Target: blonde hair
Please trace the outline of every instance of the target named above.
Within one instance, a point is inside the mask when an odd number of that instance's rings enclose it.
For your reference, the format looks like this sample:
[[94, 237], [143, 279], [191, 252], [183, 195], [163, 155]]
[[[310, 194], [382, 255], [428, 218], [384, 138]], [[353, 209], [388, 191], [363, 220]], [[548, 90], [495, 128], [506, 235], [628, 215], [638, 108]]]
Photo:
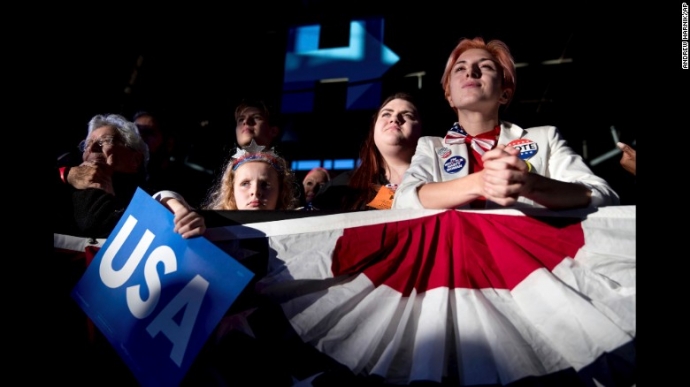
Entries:
[[[235, 200], [233, 187], [235, 175], [234, 165], [235, 159], [230, 159], [225, 165], [220, 179], [214, 185], [202, 207], [209, 210], [237, 210], [238, 208]], [[277, 204], [275, 210], [293, 210], [297, 205], [295, 186], [295, 179], [292, 171], [288, 169], [286, 161], [281, 157], [274, 157], [271, 162], [264, 159], [257, 159], [246, 162], [263, 162], [270, 166], [277, 172], [279, 180], [279, 195]], [[277, 163], [280, 168], [276, 168], [272, 163]]]

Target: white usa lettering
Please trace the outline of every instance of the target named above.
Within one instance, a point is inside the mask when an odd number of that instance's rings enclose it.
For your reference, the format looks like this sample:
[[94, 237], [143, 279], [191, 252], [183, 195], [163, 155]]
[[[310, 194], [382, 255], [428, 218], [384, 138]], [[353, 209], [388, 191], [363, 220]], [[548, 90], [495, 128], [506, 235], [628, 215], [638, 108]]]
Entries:
[[[153, 338], [161, 331], [173, 344], [170, 357], [180, 367], [199, 311], [209, 285], [208, 281], [197, 274], [152, 320], [146, 329]], [[149, 297], [145, 300], [141, 298], [141, 284], [133, 285], [126, 288], [126, 300], [129, 311], [137, 319], [148, 318], [157, 307], [163, 287], [156, 268], [160, 262], [163, 266], [164, 274], [169, 274], [177, 271], [177, 259], [172, 248], [163, 245], [155, 248], [144, 262], [144, 273], [145, 285], [149, 291]], [[101, 281], [110, 288], [118, 288], [124, 285], [130, 278], [144, 257], [155, 237], [151, 230], [146, 230], [127, 260], [120, 270], [113, 269], [113, 262], [124, 243], [130, 236], [138, 220], [130, 215], [125, 222], [103, 255], [99, 268], [99, 273]], [[179, 325], [172, 319], [182, 309], [186, 309]]]

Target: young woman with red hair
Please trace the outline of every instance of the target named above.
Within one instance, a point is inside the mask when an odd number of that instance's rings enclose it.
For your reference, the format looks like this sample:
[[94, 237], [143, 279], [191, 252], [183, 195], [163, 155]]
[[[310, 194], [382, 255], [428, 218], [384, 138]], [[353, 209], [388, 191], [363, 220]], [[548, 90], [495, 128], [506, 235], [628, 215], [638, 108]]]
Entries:
[[462, 39], [451, 53], [441, 80], [447, 101], [457, 115], [457, 120], [444, 137], [424, 137], [420, 139], [410, 166], [395, 196], [393, 208], [493, 208], [503, 206], [528, 206], [545, 207], [553, 210], [619, 204], [619, 197], [604, 180], [594, 175], [583, 159], [570, 148], [554, 126], [543, 126], [524, 129], [514, 124], [499, 119], [499, 109], [510, 102], [515, 92], [516, 78], [514, 61], [507, 46], [502, 41], [493, 40], [486, 43], [482, 38]]

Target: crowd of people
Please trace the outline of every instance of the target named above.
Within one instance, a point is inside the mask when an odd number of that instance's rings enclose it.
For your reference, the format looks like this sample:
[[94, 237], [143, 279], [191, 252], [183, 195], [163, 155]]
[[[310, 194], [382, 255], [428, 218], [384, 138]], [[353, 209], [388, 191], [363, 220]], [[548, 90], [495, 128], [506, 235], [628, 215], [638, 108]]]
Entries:
[[[515, 66], [508, 46], [497, 40], [487, 42], [478, 38], [462, 40], [449, 56], [441, 82], [445, 96], [457, 119], [444, 136], [421, 136], [422, 112], [415, 98], [408, 93], [398, 92], [388, 96], [373, 116], [367, 136], [360, 150], [360, 163], [355, 169], [334, 175], [320, 166], [308, 172], [300, 184], [286, 159], [275, 148], [280, 145], [281, 127], [271, 106], [260, 100], [245, 100], [235, 108], [235, 144], [224, 148], [227, 153], [216, 177], [201, 173], [170, 157], [175, 142], [154, 114], [144, 111], [137, 112], [130, 121], [119, 115], [94, 116], [81, 149], [83, 159], [78, 163], [61, 158], [57, 166], [61, 192], [58, 199], [78, 204], [75, 210], [62, 206], [58, 218], [72, 222], [60, 222], [57, 231], [86, 236], [105, 236], [114, 223], [89, 220], [101, 214], [105, 206], [94, 210], [89, 200], [75, 199], [84, 195], [106, 196], [119, 204], [112, 208], [117, 214], [132, 196], [133, 188], [138, 186], [151, 193], [172, 191], [188, 210], [306, 210], [343, 211], [407, 208], [492, 208], [508, 206], [536, 206], [559, 209], [620, 204], [619, 196], [606, 181], [593, 173], [582, 157], [569, 147], [556, 127], [546, 126], [528, 128], [500, 119], [499, 110], [509, 104], [515, 93]], [[621, 142], [621, 164], [626, 171], [635, 174], [635, 150]], [[100, 118], [117, 116], [118, 126], [100, 123], [105, 129], [94, 127]], [[112, 150], [132, 161], [124, 168], [108, 154]], [[91, 230], [92, 224], [99, 224], [102, 230]], [[267, 166], [256, 166], [252, 162], [262, 162]], [[246, 178], [255, 179], [247, 185]]]
[[[96, 115], [88, 122], [86, 136], [80, 145], [81, 162], [60, 160], [55, 169], [55, 233], [92, 238], [106, 238], [115, 227], [137, 188], [143, 189], [174, 214], [175, 231], [187, 239], [204, 235], [207, 224], [198, 210], [281, 210], [346, 211], [411, 209], [431, 208], [436, 209], [490, 208], [533, 206], [557, 210], [616, 205], [620, 203], [619, 196], [605, 180], [595, 175], [581, 156], [569, 147], [557, 128], [550, 126], [524, 128], [501, 119], [500, 110], [511, 102], [516, 90], [515, 64], [509, 49], [501, 40], [462, 39], [448, 57], [441, 83], [446, 100], [457, 117], [444, 136], [422, 136], [423, 112], [415, 98], [408, 93], [397, 92], [387, 96], [372, 117], [366, 139], [360, 149], [360, 163], [354, 170], [334, 175], [323, 167], [314, 168], [298, 183], [287, 159], [279, 153], [281, 129], [270, 106], [261, 101], [243, 101], [235, 110], [236, 139], [217, 176], [203, 176], [172, 161], [170, 155], [175, 140], [163, 130], [156, 116], [149, 112], [139, 112], [130, 120], [118, 114]], [[623, 154], [620, 163], [626, 171], [635, 174], [635, 151], [627, 144], [619, 144]], [[85, 268], [80, 266], [65, 288], [70, 289]]]

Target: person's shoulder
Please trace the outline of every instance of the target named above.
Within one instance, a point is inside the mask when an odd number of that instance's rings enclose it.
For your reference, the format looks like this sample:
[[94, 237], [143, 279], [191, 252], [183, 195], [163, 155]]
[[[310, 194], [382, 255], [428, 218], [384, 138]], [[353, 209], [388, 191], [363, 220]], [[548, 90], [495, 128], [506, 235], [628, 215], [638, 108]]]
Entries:
[[530, 137], [547, 139], [550, 142], [558, 141], [563, 138], [561, 134], [556, 126], [550, 125], [544, 125], [542, 126], [537, 126], [528, 128], [527, 132], [532, 136]]
[[557, 127], [553, 125], [545, 125], [535, 126], [524, 128], [518, 125], [511, 122], [502, 121], [502, 125], [503, 129], [508, 131], [513, 134], [511, 136], [521, 137], [525, 136], [529, 138], [553, 138], [558, 136], [559, 132]]
[[352, 175], [355, 171], [347, 171], [339, 174], [324, 185], [315, 196], [312, 201], [313, 206], [321, 210], [338, 210], [343, 208], [343, 202], [346, 197], [353, 195], [355, 191], [353, 191], [349, 184]]
[[444, 137], [436, 136], [423, 136], [419, 138], [419, 140], [430, 141], [439, 141], [443, 140]]
[[516, 124], [507, 122], [503, 122], [505, 126], [513, 130], [517, 129], [518, 130], [524, 130], [531, 133], [542, 132], [557, 132], [558, 130], [556, 126], [552, 125], [542, 125], [523, 128]]
[[435, 145], [443, 142], [443, 137], [435, 136], [423, 136], [418, 139], [418, 145], [422, 144], [423, 145]]
[[348, 185], [354, 171], [347, 171], [339, 174], [328, 182], [325, 184], [328, 186], [333, 186]]
[[558, 131], [558, 127], [551, 125], [541, 125], [543, 126], [539, 126], [531, 127], [524, 130], [526, 130], [532, 132], [542, 131], [543, 132], [554, 132]]

